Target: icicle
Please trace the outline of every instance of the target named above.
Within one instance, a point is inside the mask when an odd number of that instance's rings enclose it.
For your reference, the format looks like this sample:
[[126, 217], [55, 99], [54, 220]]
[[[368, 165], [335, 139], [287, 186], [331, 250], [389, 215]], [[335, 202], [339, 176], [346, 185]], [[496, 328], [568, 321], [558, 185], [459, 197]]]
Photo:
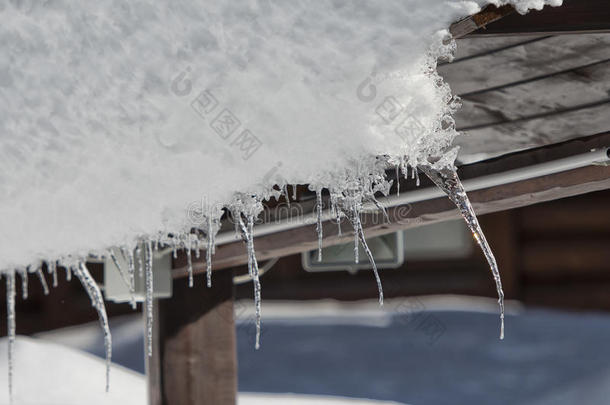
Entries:
[[417, 167], [413, 167], [413, 170], [415, 174], [416, 182], [416, 187], [419, 187], [420, 185], [420, 180]]
[[354, 261], [357, 265], [359, 262], [359, 236], [357, 231], [355, 231], [354, 238]]
[[49, 289], [45, 278], [41, 268], [36, 269], [36, 273], [38, 277], [43, 288], [44, 295], [48, 295], [49, 293]]
[[135, 255], [137, 260], [138, 266], [138, 272], [140, 279], [142, 278], [144, 271], [143, 261], [142, 256], [142, 250], [139, 244], [138, 244], [135, 249]]
[[201, 254], [200, 250], [201, 248], [200, 240], [199, 238], [199, 234], [196, 235], [195, 244], [195, 255], [196, 259], [199, 259]]
[[501, 322], [500, 339], [504, 339], [504, 295], [500, 276], [498, 266], [492, 251], [484, 235], [473, 208], [462, 184], [454, 168], [447, 168], [439, 171], [429, 167], [421, 167], [422, 171], [440, 188], [446, 193], [452, 202], [456, 205], [471, 231], [475, 239], [481, 248], [487, 260], [495, 282], [498, 296], [498, 302], [500, 309], [500, 318]]
[[153, 325], [153, 255], [151, 243], [149, 240], [145, 242], [145, 252], [146, 266], [145, 273], [146, 295], [146, 314], [147, 346], [147, 353], [150, 358], [152, 355], [152, 341], [153, 335], [152, 331]]
[[172, 237], [172, 251], [173, 259], [177, 259], [178, 255], [178, 245], [174, 237]]
[[288, 208], [290, 208], [291, 202], [290, 197], [288, 191], [288, 185], [286, 184], [284, 184], [282, 188], [282, 192], [285, 197]]
[[[248, 256], [248, 268], [249, 274], [252, 278], [253, 276], [253, 258], [251, 253], [253, 250], [253, 243], [250, 232], [249, 225], [244, 231], [244, 235], [246, 240], [246, 244]], [[240, 218], [240, 222], [242, 222], [241, 217]], [[243, 223], [242, 226], [243, 228]]]
[[397, 194], [397, 196], [400, 196], [400, 167], [398, 164], [395, 169], [396, 173]]
[[16, 323], [15, 300], [16, 295], [15, 278], [15, 272], [12, 271], [5, 274], [7, 279], [6, 282], [7, 316], [8, 353], [8, 379], [9, 401], [12, 405], [13, 402], [13, 385], [14, 363], [14, 346], [16, 338]]
[[55, 289], [58, 285], [57, 268], [57, 263], [54, 261], [52, 261], [47, 263], [48, 272], [52, 275], [52, 285]]
[[214, 248], [215, 242], [214, 243], [215, 235], [215, 229], [213, 229], [213, 220], [210, 211], [207, 218], [207, 238], [206, 261], [206, 269], [207, 287], [211, 289], [212, 283], [212, 256]]
[[385, 207], [381, 205], [381, 203], [373, 196], [372, 195], [371, 199], [378, 210], [380, 210], [384, 216], [386, 223], [391, 223], [389, 216]]
[[379, 298], [379, 303], [382, 307], [384, 303], [384, 297], [382, 284], [374, 258], [369, 248], [365, 238], [362, 226], [359, 215], [356, 215], [355, 218], [354, 230], [361, 243], [366, 254], [373, 268], [373, 272], [377, 283]]
[[253, 228], [254, 218], [251, 214], [247, 218], [247, 228], [243, 221], [240, 214], [239, 223], [246, 241], [248, 256], [248, 266], [249, 274], [253, 281], [254, 287], [255, 308], [256, 328], [255, 349], [259, 350], [260, 346], [261, 316], [261, 288], [259, 276], [259, 271], [253, 244]]
[[297, 199], [297, 185], [295, 184], [293, 185], [292, 186], [292, 197], [295, 202]]
[[71, 281], [72, 277], [72, 271], [69, 266], [67, 266], [65, 267], [66, 273], [66, 279], [67, 281]]
[[188, 241], [186, 245], [187, 265], [188, 278], [188, 282], [189, 288], [193, 288], [193, 266], [192, 262], [191, 241], [191, 234], [188, 234]]
[[338, 230], [338, 236], [342, 236], [341, 223], [341, 211], [338, 206], [337, 201], [337, 195], [331, 191], [330, 195], [331, 211], [333, 217], [334, 217], [337, 224]]
[[128, 275], [129, 281], [130, 301], [131, 307], [135, 310], [137, 306], [135, 299], [135, 270], [134, 257], [133, 250], [122, 247], [120, 250], [123, 257], [128, 263]]
[[28, 273], [26, 269], [19, 270], [19, 272], [21, 278], [22, 284], [21, 283], [22, 295], [22, 299], [27, 301], [28, 297]]
[[[116, 256], [112, 250], [109, 250], [108, 252], [122, 279], [126, 286], [130, 289], [130, 294], [131, 292], [131, 283], [127, 274], [126, 275]], [[132, 295], [133, 297], [133, 292]]]
[[239, 239], [240, 231], [240, 227], [241, 215], [242, 214], [231, 211], [231, 216], [233, 220], [234, 224], [235, 230], [236, 239]]
[[316, 228], [318, 240], [318, 256], [317, 258], [318, 262], [322, 262], [322, 243], [323, 239], [322, 216], [322, 211], [323, 209], [321, 188], [316, 189], [316, 200], [317, 222]]
[[102, 294], [97, 284], [91, 275], [84, 262], [80, 262], [74, 269], [75, 274], [87, 292], [95, 309], [97, 310], [100, 323], [103, 330], [106, 356], [106, 392], [110, 391], [109, 390], [111, 358], [112, 354], [112, 341], [107, 314], [105, 308]]

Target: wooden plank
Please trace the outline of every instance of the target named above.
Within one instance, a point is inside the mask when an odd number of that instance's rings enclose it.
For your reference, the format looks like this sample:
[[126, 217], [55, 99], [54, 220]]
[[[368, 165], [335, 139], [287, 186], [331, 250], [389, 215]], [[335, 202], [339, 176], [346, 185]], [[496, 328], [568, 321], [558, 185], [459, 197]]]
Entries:
[[[592, 166], [540, 178], [533, 179], [490, 188], [469, 193], [470, 198], [478, 214], [495, 212], [590, 192], [610, 188], [610, 167]], [[610, 145], [610, 132], [588, 138], [514, 154], [460, 168], [462, 178], [467, 179], [504, 171], [587, 152], [594, 148]], [[392, 208], [388, 212], [392, 222], [388, 224], [370, 220], [366, 215], [362, 217], [367, 236], [373, 236], [434, 222], [455, 218], [459, 216], [454, 206], [445, 198], [431, 200]], [[262, 261], [270, 258], [279, 257], [314, 249], [317, 245], [317, 236], [314, 225], [304, 227], [255, 238], [258, 259]], [[218, 246], [214, 260], [215, 269], [238, 266], [247, 262], [247, 255], [242, 241]], [[350, 241], [353, 237], [345, 228], [342, 236], [337, 236], [337, 228], [335, 224], [327, 222], [323, 224], [325, 246]], [[175, 278], [186, 276], [185, 259], [182, 255], [176, 262]], [[195, 272], [204, 272], [204, 265], [200, 262], [195, 264]], [[414, 186], [410, 183], [402, 183], [401, 189], [406, 190]]]
[[[409, 261], [399, 268], [381, 270], [380, 274], [383, 284], [385, 297], [387, 298], [434, 294], [462, 294], [495, 297], [496, 291], [483, 258], [479, 260], [468, 260], [452, 261], [450, 266], [446, 262], [417, 262]], [[269, 274], [262, 279], [265, 300], [293, 300], [332, 299], [343, 300], [376, 299], [378, 295], [377, 287], [371, 271], [365, 270], [353, 274], [345, 272], [308, 273], [302, 270], [299, 254], [280, 259]], [[237, 285], [237, 298], [252, 299], [252, 284]]]
[[593, 103], [602, 100], [607, 99], [610, 94], [610, 59], [573, 69], [569, 69], [558, 74], [539, 76], [530, 80], [516, 82], [478, 92], [461, 95], [463, 105], [456, 115], [456, 123], [458, 128], [497, 124], [536, 115], [569, 109], [574, 106]]
[[596, 238], [595, 239], [573, 240], [568, 239], [558, 240], [529, 241], [524, 245], [522, 250], [524, 270], [528, 275], [545, 276], [594, 274], [607, 273], [610, 268], [610, 239]]
[[595, 193], [595, 198], [574, 198], [541, 205], [535, 205], [520, 211], [521, 232], [528, 238], [553, 237], [578, 237], [582, 235], [596, 235], [610, 237], [610, 214], [607, 204], [610, 199], [610, 192]]
[[451, 86], [454, 93], [461, 94], [471, 92], [505, 84], [578, 67], [610, 58], [610, 34], [585, 34], [570, 36], [553, 36], [543, 40], [511, 48], [504, 51], [464, 61], [454, 65], [450, 63], [438, 67], [438, 71]]
[[531, 42], [543, 40], [550, 36], [533, 35], [529, 36], [486, 37], [467, 37], [458, 40], [453, 62], [449, 62], [454, 65], [460, 62], [471, 59], [501, 52], [515, 47], [525, 45]]
[[463, 163], [469, 163], [516, 151], [538, 147], [553, 143], [561, 142], [605, 131], [610, 127], [610, 99], [604, 100], [602, 104], [571, 111], [568, 109], [547, 114], [543, 114], [520, 118], [500, 124], [466, 130], [466, 134], [457, 138], [455, 143], [461, 147], [459, 159]]
[[530, 11], [527, 15], [511, 14], [506, 16], [500, 20], [488, 24], [485, 28], [472, 32], [469, 36], [513, 35], [517, 34], [548, 33], [578, 33], [595, 31], [600, 32], [610, 32], [610, 8], [607, 0], [564, 0], [562, 7], [545, 7], [540, 11]]
[[237, 368], [235, 328], [233, 310], [233, 287], [232, 272], [226, 271], [215, 275], [213, 288], [209, 289], [205, 287], [205, 277], [201, 276], [196, 277], [194, 287], [189, 289], [186, 282], [179, 280], [174, 282], [172, 299], [156, 300], [155, 333], [157, 337], [154, 342], [155, 355], [148, 364], [149, 388], [149, 404], [154, 405], [188, 405], [192, 404], [211, 405], [235, 405], [237, 389]]
[[571, 310], [580, 309], [597, 310], [610, 310], [610, 294], [607, 293], [610, 289], [610, 280], [584, 280], [578, 281], [570, 280], [554, 283], [526, 284], [523, 298], [523, 302], [527, 305], [563, 308]]
[[493, 5], [489, 5], [476, 14], [465, 18], [451, 25], [449, 30], [454, 38], [459, 38], [469, 34], [476, 30], [515, 12], [514, 8], [512, 6], [508, 5], [497, 7]]

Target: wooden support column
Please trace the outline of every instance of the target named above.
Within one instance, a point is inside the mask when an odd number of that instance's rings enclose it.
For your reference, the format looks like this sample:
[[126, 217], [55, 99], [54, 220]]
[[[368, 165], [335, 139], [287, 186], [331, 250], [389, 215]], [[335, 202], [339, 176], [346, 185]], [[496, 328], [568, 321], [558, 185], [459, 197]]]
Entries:
[[235, 405], [237, 393], [237, 365], [235, 328], [233, 310], [234, 291], [231, 271], [220, 271], [214, 273], [212, 289], [205, 286], [205, 274], [195, 277], [193, 288], [189, 288], [185, 279], [174, 280], [172, 299], [155, 300], [155, 309], [153, 357], [148, 360], [149, 405]]

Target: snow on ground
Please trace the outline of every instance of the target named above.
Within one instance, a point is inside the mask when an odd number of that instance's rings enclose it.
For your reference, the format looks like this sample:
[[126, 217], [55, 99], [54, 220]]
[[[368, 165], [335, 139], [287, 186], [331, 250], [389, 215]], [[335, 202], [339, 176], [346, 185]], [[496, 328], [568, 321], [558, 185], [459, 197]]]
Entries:
[[[273, 183], [332, 185], [345, 190], [345, 172], [366, 177], [375, 168], [376, 156], [404, 157], [413, 165], [443, 154], [455, 135], [450, 116], [454, 108], [449, 89], [435, 73], [435, 57], [451, 50], [441, 42], [450, 23], [479, 9], [486, 1], [431, 0], [333, 1], [224, 0], [220, 1], [160, 0], [93, 2], [16, 2], [1, 0], [0, 5], [0, 251], [0, 269], [8, 269], [70, 254], [77, 258], [117, 245], [132, 245], [137, 238], [190, 229], [211, 206], [232, 204], [236, 193], [255, 193], [261, 198]], [[512, 0], [522, 9], [560, 4], [560, 0]]]
[[[502, 343], [498, 341], [494, 321], [497, 309], [495, 300], [441, 296], [388, 300], [381, 311], [375, 301], [350, 303], [326, 302], [264, 302], [265, 322], [260, 351], [253, 349], [254, 329], [251, 302], [236, 304], [240, 392], [339, 396], [391, 401], [416, 405], [445, 405], [466, 404], [489, 405], [606, 405], [610, 392], [610, 315], [603, 313], [554, 311], [525, 309], [513, 302], [507, 302], [507, 337]], [[110, 320], [115, 335], [113, 360], [141, 372], [144, 366], [143, 322], [140, 315]], [[96, 322], [87, 325], [39, 335], [40, 339], [61, 343], [104, 357], [102, 335]], [[104, 383], [100, 380], [92, 383], [101, 391]], [[113, 385], [116, 378], [114, 372], [111, 376]]]
[[[112, 390], [106, 395], [104, 385], [106, 369], [105, 362], [98, 357], [50, 342], [18, 336], [15, 349], [14, 405], [73, 405], [146, 404], [146, 388], [142, 375], [117, 365], [113, 365], [111, 370]], [[7, 363], [7, 339], [0, 339], [0, 362], [4, 369], [0, 376], [0, 404], [9, 404], [8, 392], [6, 388], [8, 384], [6, 369]]]
[[376, 401], [343, 398], [337, 397], [288, 394], [258, 394], [249, 393], [240, 395], [237, 405], [282, 405], [286, 404], [295, 405], [376, 405], [400, 405], [396, 402]]
[[[13, 405], [143, 405], [147, 403], [145, 376], [116, 365], [112, 366], [112, 389], [106, 394], [103, 384], [106, 368], [104, 360], [90, 354], [47, 341], [18, 336], [16, 346], [17, 360], [15, 366], [18, 373], [14, 381], [15, 387]], [[239, 405], [380, 405], [399, 405], [395, 402], [388, 402], [352, 399], [339, 397], [286, 394], [257, 394], [244, 393], [239, 395]], [[7, 365], [6, 353], [7, 339], [3, 337], [0, 341], [0, 364]], [[9, 405], [8, 390], [0, 390], [0, 405]], [[0, 373], [0, 386], [7, 386], [7, 373]]]

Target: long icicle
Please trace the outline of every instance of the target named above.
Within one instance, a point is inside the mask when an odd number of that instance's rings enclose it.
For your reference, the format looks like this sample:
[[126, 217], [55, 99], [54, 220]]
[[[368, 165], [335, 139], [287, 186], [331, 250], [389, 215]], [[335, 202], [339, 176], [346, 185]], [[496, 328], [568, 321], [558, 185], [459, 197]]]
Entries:
[[23, 269], [19, 271], [19, 274], [21, 278], [22, 284], [21, 282], [22, 295], [22, 299], [27, 301], [28, 297], [28, 273], [26, 269]]
[[246, 242], [248, 254], [248, 267], [249, 273], [254, 285], [254, 286], [256, 329], [255, 348], [257, 351], [260, 347], [261, 323], [261, 288], [259, 275], [259, 271], [254, 248], [253, 243], [253, 229], [254, 217], [251, 215], [247, 217], [248, 222], [246, 227], [240, 215], [239, 220], [239, 224]]
[[6, 282], [7, 316], [8, 352], [8, 377], [9, 399], [10, 403], [13, 404], [13, 384], [14, 362], [14, 347], [16, 336], [16, 324], [15, 301], [16, 294], [15, 279], [15, 272], [11, 271], [6, 274], [7, 279]]
[[211, 210], [209, 210], [207, 220], [207, 238], [206, 261], [206, 269], [207, 287], [211, 289], [212, 283], [212, 256], [214, 248], [215, 230], [211, 227], [213, 227], [213, 222], [211, 214]]
[[354, 241], [354, 260], [355, 264], [359, 264], [359, 236], [357, 231], [355, 228]]
[[152, 357], [153, 344], [152, 340], [153, 338], [152, 334], [153, 322], [153, 261], [153, 255], [151, 242], [148, 239], [145, 243], [145, 261], [146, 265], [145, 272], [146, 296], [146, 309], [147, 353], [149, 357]]
[[123, 269], [119, 262], [117, 257], [112, 249], [109, 249], [108, 252], [121, 277], [121, 278], [125, 284], [130, 290], [131, 288], [131, 283], [128, 276]]
[[112, 354], [112, 341], [107, 314], [105, 308], [102, 294], [96, 282], [91, 275], [84, 262], [80, 262], [78, 265], [74, 267], [74, 272], [77, 277], [87, 292], [90, 298], [92, 304], [97, 311], [101, 327], [102, 327], [104, 335], [106, 362], [106, 392], [109, 392], [110, 380], [110, 370]]
[[191, 252], [192, 244], [191, 235], [190, 232], [187, 236], [187, 241], [185, 245], [186, 252], [187, 258], [187, 266], [188, 280], [188, 284], [189, 288], [193, 288], [193, 273], [192, 254], [192, 250]]
[[374, 258], [370, 249], [367, 244], [362, 225], [360, 220], [360, 216], [356, 213], [354, 215], [354, 230], [373, 268], [373, 272], [375, 277], [378, 289], [379, 299], [379, 303], [382, 307], [384, 303], [384, 296], [382, 284]]
[[397, 165], [395, 169], [397, 193], [397, 196], [400, 196], [400, 174], [401, 166], [399, 165]]
[[452, 202], [456, 205], [471, 231], [475, 239], [481, 248], [487, 260], [495, 282], [498, 296], [498, 302], [500, 309], [500, 318], [501, 322], [500, 333], [500, 339], [504, 339], [504, 294], [500, 275], [497, 263], [494, 255], [485, 237], [469, 199], [463, 186], [456, 172], [455, 168], [447, 168], [440, 171], [429, 167], [419, 167], [434, 183], [446, 193]]
[[316, 227], [318, 242], [318, 254], [317, 261], [320, 262], [322, 261], [322, 245], [323, 239], [322, 216], [323, 207], [321, 190], [322, 191], [319, 187], [316, 191], [316, 201], [317, 223]]
[[[135, 256], [137, 261], [138, 269], [138, 274], [141, 280], [144, 272], [144, 269], [142, 257], [142, 250], [139, 244], [138, 244], [135, 249]], [[175, 255], [174, 258], [176, 258]]]
[[135, 270], [134, 257], [133, 250], [122, 247], [120, 250], [124, 260], [127, 261], [128, 268], [127, 268], [129, 280], [130, 304], [134, 310], [137, 308], [135, 297]]

